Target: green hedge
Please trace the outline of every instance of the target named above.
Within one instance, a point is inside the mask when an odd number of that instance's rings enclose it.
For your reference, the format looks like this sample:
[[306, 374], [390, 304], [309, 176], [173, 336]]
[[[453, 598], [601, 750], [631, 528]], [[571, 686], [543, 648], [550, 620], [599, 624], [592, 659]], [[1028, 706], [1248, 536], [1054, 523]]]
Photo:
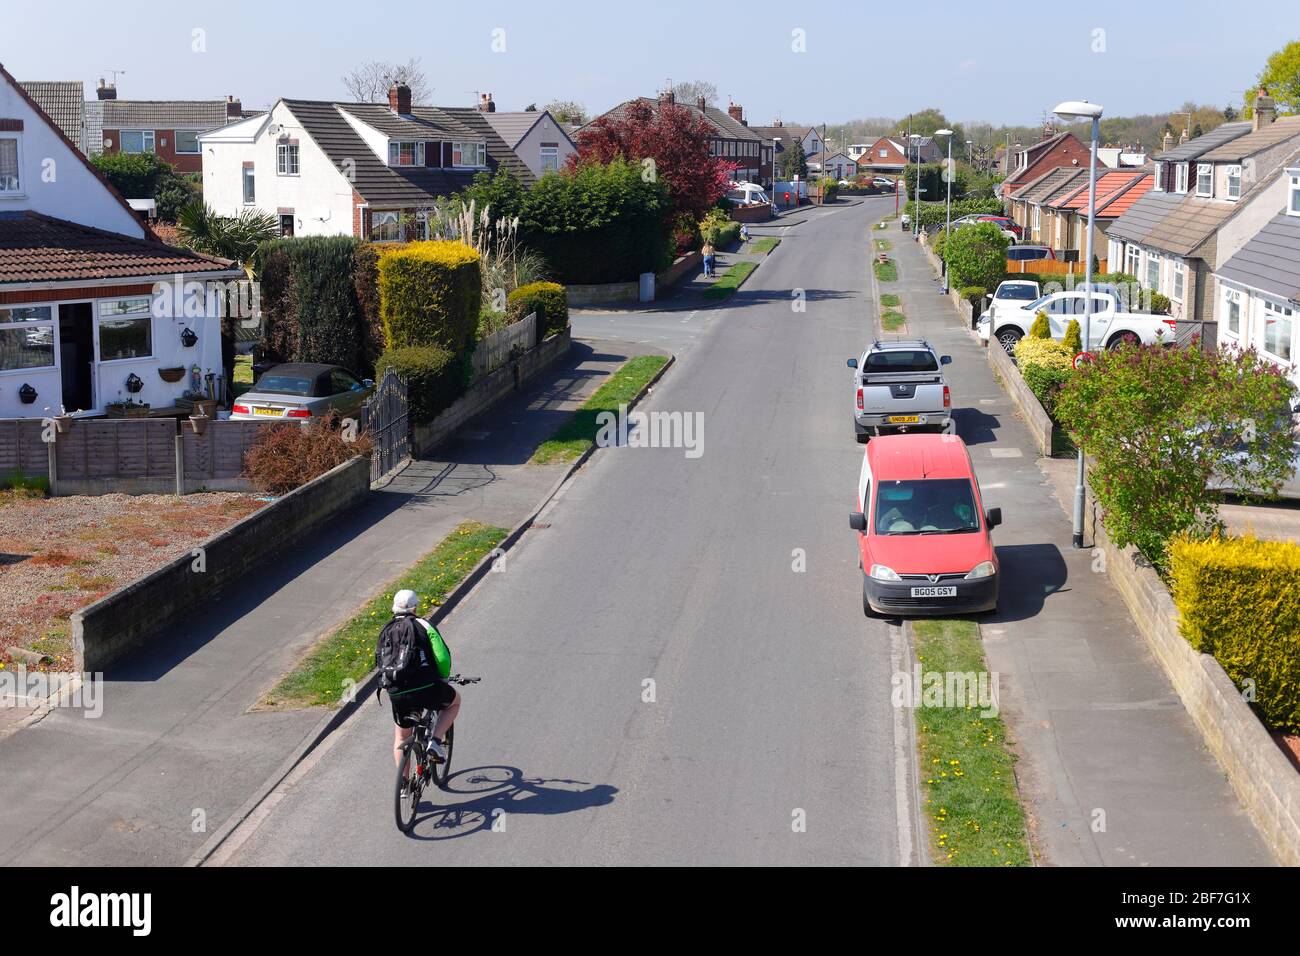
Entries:
[[1195, 650], [1211, 654], [1240, 689], [1254, 688], [1254, 703], [1269, 728], [1300, 734], [1300, 612], [1300, 546], [1290, 541], [1266, 541], [1247, 536], [1241, 538], [1175, 539], [1170, 548], [1172, 591], [1179, 610], [1181, 631]]
[[456, 354], [474, 344], [481, 306], [480, 258], [477, 252], [460, 242], [435, 240], [410, 244], [381, 254], [378, 265], [379, 299], [386, 347], [390, 349], [413, 346], [439, 346]]
[[537, 313], [538, 341], [549, 335], [563, 332], [569, 325], [569, 313], [566, 293], [562, 284], [547, 282], [536, 282], [515, 288], [507, 297], [508, 311], [513, 320], [521, 319], [533, 311]]
[[260, 286], [260, 306], [264, 318], [262, 344], [269, 357], [289, 361], [335, 363], [362, 373], [371, 369], [375, 349], [368, 348], [354, 282], [354, 259], [360, 241], [348, 236], [274, 239], [259, 246], [252, 263]]
[[388, 349], [380, 356], [376, 364], [377, 377], [382, 380], [383, 373], [391, 367], [407, 382], [409, 414], [413, 424], [426, 424], [464, 393], [468, 380], [465, 363], [448, 350], [437, 346], [415, 346]]

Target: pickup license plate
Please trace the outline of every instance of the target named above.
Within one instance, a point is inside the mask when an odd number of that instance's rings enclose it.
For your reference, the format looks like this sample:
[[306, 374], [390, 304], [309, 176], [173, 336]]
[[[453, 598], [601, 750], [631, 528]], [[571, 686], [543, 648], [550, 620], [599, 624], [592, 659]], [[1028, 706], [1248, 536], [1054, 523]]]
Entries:
[[887, 422], [891, 424], [912, 424], [919, 423], [919, 416], [915, 415], [894, 415], [887, 418]]
[[957, 590], [955, 586], [937, 586], [935, 587], [912, 587], [910, 591], [911, 597], [915, 598], [934, 597], [955, 597]]
[[253, 407], [253, 412], [255, 416], [282, 417], [283, 411], [277, 408]]

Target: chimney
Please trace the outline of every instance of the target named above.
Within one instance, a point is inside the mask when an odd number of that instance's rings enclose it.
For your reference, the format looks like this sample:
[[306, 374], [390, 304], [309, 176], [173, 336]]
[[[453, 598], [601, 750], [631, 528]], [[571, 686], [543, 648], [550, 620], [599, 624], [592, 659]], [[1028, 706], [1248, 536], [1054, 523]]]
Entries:
[[783, 126], [783, 123], [781, 119], [778, 118], [773, 121], [772, 126], [778, 128]]
[[1268, 93], [1266, 88], [1261, 87], [1258, 92], [1253, 107], [1253, 129], [1257, 131], [1273, 123], [1276, 118], [1276, 106], [1275, 101]]
[[231, 95], [227, 95], [226, 100], [226, 112], [227, 118], [240, 118], [242, 115], [242, 104], [240, 100], [235, 98]]
[[1162, 140], [1162, 150], [1167, 151], [1172, 148], [1173, 142], [1172, 133], [1167, 129]]
[[490, 113], [496, 111], [496, 107], [491, 93], [481, 93], [478, 108], [479, 112]]
[[96, 90], [97, 99], [102, 101], [105, 100], [117, 100], [117, 93], [115, 84], [107, 84], [103, 78], [99, 78]]
[[673, 90], [668, 89], [659, 93], [659, 104], [662, 106], [675, 104], [675, 94]]
[[730, 117], [738, 122], [743, 122], [743, 109], [738, 105], [731, 102], [728, 108], [728, 113]]
[[706, 109], [707, 103], [706, 99], [702, 94], [697, 96], [696, 105], [700, 111], [704, 111]]
[[1179, 139], [1180, 146], [1181, 145], [1187, 142], [1189, 138], [1189, 131], [1186, 126], [1180, 134]]
[[394, 114], [409, 115], [411, 110], [411, 90], [405, 83], [394, 83], [388, 91], [390, 109]]

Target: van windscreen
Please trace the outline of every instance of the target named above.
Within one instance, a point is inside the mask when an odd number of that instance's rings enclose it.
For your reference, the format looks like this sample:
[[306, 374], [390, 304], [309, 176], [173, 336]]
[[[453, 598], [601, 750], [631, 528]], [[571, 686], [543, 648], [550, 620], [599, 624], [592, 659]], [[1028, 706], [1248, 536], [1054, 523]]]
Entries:
[[896, 350], [875, 352], [867, 356], [863, 368], [863, 372], [933, 372], [938, 370], [937, 360], [931, 351], [923, 349], [912, 350], [900, 349]]

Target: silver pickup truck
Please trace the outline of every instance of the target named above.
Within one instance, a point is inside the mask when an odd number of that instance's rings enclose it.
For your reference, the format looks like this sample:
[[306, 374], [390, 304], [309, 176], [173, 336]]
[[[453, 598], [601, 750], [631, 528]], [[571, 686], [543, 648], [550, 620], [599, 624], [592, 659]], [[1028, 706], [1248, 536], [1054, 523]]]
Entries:
[[951, 394], [940, 367], [951, 363], [951, 356], [939, 356], [924, 339], [884, 342], [876, 341], [858, 358], [850, 358], [846, 364], [854, 370], [855, 407], [854, 423], [857, 440], [863, 442], [884, 429], [904, 431], [915, 429], [946, 430], [951, 423]]

